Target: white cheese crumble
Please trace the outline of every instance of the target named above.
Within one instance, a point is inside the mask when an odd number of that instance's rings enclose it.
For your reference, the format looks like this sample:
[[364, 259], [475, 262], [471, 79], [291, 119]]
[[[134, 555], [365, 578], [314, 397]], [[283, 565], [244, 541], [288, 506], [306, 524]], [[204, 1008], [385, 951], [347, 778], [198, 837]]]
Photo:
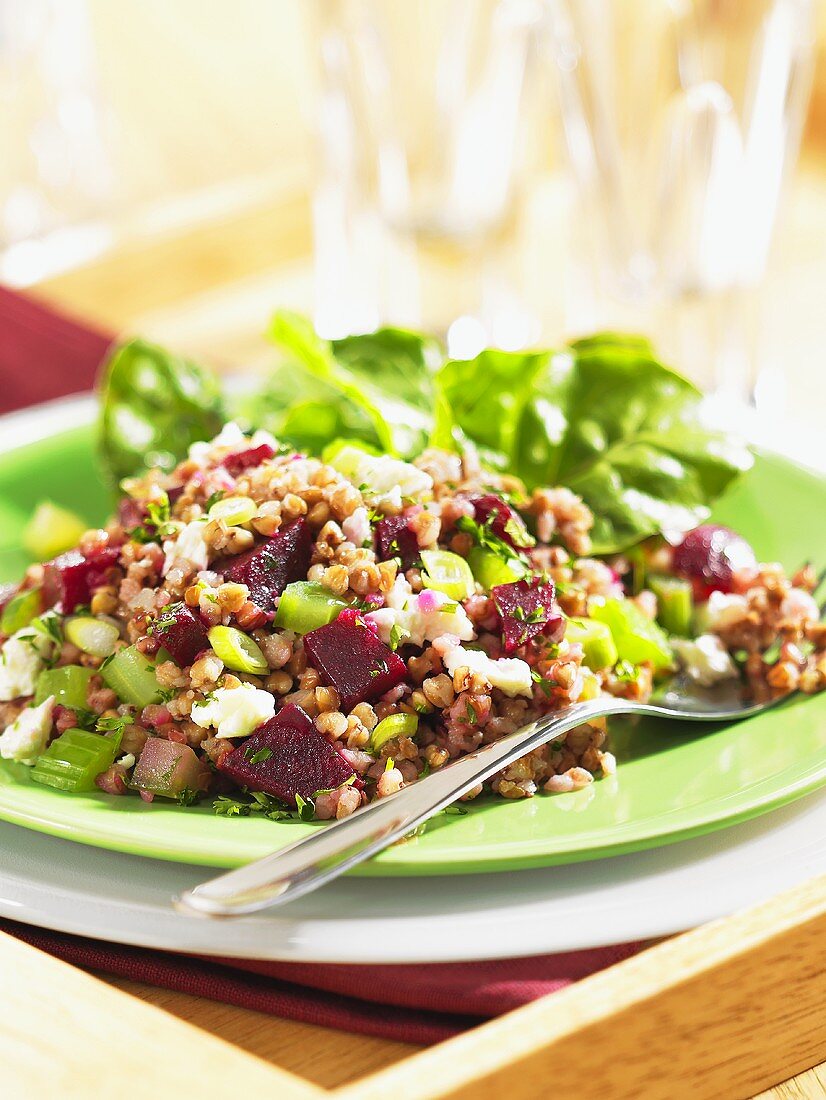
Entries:
[[362, 494], [376, 505], [389, 505], [397, 511], [402, 508], [402, 497], [416, 499], [432, 491], [433, 481], [429, 474], [413, 465], [387, 455], [379, 456], [371, 455], [352, 447], [345, 447], [329, 463], [358, 487], [362, 487]]
[[50, 695], [39, 707], [26, 707], [0, 737], [0, 756], [4, 759], [14, 761], [29, 766], [33, 766], [46, 747], [52, 728], [52, 716], [56, 698]]
[[202, 464], [208, 460], [213, 449], [221, 447], [242, 447], [247, 444], [247, 440], [239, 426], [234, 422], [230, 421], [225, 424], [219, 434], [212, 441], [201, 441], [191, 444], [189, 448], [188, 457], [199, 464]]
[[710, 594], [703, 617], [705, 625], [708, 631], [717, 632], [730, 626], [740, 621], [748, 611], [748, 602], [744, 596], [715, 591]]
[[710, 686], [722, 681], [738, 677], [738, 670], [730, 655], [716, 635], [704, 634], [694, 640], [682, 639], [672, 639], [672, 647], [682, 667], [691, 679], [704, 686]]
[[131, 769], [135, 766], [136, 760], [135, 754], [127, 753], [120, 758], [117, 763], [127, 769]]
[[217, 688], [208, 701], [192, 706], [191, 720], [202, 728], [215, 727], [217, 737], [227, 738], [246, 737], [275, 714], [275, 699], [268, 691], [243, 683], [234, 688]]
[[386, 599], [387, 606], [367, 614], [366, 618], [377, 625], [380, 637], [385, 644], [390, 644], [394, 626], [399, 645], [409, 643], [420, 646], [427, 640], [434, 640], [448, 633], [467, 642], [475, 637], [474, 628], [463, 607], [443, 593], [431, 590], [416, 596], [404, 576], [399, 575]]
[[793, 587], [784, 598], [781, 605], [780, 612], [784, 617], [805, 623], [817, 622], [820, 617], [820, 611], [814, 598], [805, 590]]
[[0, 701], [6, 701], [34, 694], [37, 679], [54, 647], [54, 641], [31, 626], [26, 626], [7, 639], [0, 654]]
[[359, 506], [352, 514], [342, 521], [342, 530], [346, 538], [357, 547], [361, 547], [365, 544], [371, 542], [372, 532], [367, 507]]
[[208, 563], [208, 547], [204, 539], [204, 521], [193, 521], [183, 526], [175, 539], [166, 540], [163, 544], [165, 555], [163, 571], [164, 576], [174, 567], [183, 567], [192, 571], [206, 570]]
[[448, 673], [453, 676], [458, 669], [466, 665], [472, 672], [481, 674], [494, 687], [511, 697], [522, 695], [530, 697], [533, 691], [533, 684], [530, 666], [523, 660], [516, 658], [502, 658], [495, 661], [480, 651], [468, 650], [458, 644], [445, 647], [442, 656], [443, 663]]

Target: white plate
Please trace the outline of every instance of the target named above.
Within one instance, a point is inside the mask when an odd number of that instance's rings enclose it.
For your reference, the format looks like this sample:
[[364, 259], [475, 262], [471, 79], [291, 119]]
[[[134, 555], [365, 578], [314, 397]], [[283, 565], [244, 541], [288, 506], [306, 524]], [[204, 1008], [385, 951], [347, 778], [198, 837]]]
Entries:
[[389, 963], [443, 962], [520, 956], [571, 950], [671, 934], [746, 907], [826, 871], [826, 793], [822, 792], [725, 832], [614, 859], [539, 870], [453, 878], [344, 879], [275, 913], [220, 922], [184, 917], [171, 909], [170, 897], [213, 873], [208, 869], [127, 856], [41, 835], [13, 825], [0, 824], [0, 915], [29, 924], [116, 942], [176, 951], [301, 962]]

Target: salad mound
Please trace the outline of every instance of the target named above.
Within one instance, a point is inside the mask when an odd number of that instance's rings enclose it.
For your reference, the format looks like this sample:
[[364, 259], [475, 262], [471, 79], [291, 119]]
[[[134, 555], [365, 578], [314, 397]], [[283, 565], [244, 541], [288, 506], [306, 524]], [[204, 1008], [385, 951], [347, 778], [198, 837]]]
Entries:
[[[702, 685], [739, 677], [756, 699], [822, 688], [826, 682], [826, 632], [812, 594], [818, 582], [808, 566], [789, 579], [778, 565], [759, 564], [747, 542], [728, 529], [704, 523], [669, 542], [658, 533], [624, 551], [594, 555], [591, 539], [606, 526], [570, 487], [526, 486], [525, 479], [489, 468], [469, 441], [460, 452], [430, 446], [409, 461], [351, 441], [330, 449], [325, 462], [279, 442], [268, 432], [245, 433], [230, 421], [211, 442], [196, 442], [172, 469], [155, 468], [125, 479], [117, 516], [104, 529], [85, 531], [76, 547], [29, 569], [21, 585], [4, 596], [0, 626], [0, 756], [30, 768], [33, 781], [69, 792], [92, 791], [192, 803], [210, 798], [217, 813], [338, 819], [550, 711], [605, 693], [645, 700], [655, 680], [681, 667]], [[500, 771], [487, 786], [500, 797], [519, 798], [578, 789], [615, 770], [605, 720], [583, 725]]]

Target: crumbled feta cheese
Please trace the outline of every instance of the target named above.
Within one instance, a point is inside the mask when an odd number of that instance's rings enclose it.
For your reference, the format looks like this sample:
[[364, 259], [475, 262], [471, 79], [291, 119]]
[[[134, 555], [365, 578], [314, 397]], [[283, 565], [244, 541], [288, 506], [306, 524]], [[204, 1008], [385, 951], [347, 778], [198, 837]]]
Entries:
[[204, 521], [193, 521], [183, 526], [175, 539], [166, 540], [163, 544], [165, 556], [163, 571], [164, 576], [175, 566], [187, 568], [192, 571], [205, 570], [208, 564], [208, 547], [204, 538]]
[[117, 763], [127, 769], [131, 769], [135, 766], [136, 760], [135, 754], [127, 753], [118, 760]]
[[6, 701], [34, 694], [37, 679], [54, 647], [53, 640], [31, 626], [27, 626], [8, 638], [0, 653], [0, 701]]
[[511, 697], [519, 695], [532, 696], [533, 686], [530, 666], [523, 660], [516, 658], [505, 658], [494, 660], [481, 651], [468, 650], [458, 645], [450, 645], [444, 648], [442, 656], [443, 663], [448, 673], [453, 676], [460, 667], [465, 666], [473, 672], [481, 674], [491, 685]]
[[251, 438], [250, 443], [250, 448], [257, 448], [266, 445], [270, 446], [276, 453], [279, 449], [280, 445], [274, 436], [270, 432], [260, 429], [255, 432]]
[[799, 622], [808, 623], [818, 622], [820, 616], [820, 611], [814, 598], [805, 590], [793, 587], [784, 598], [780, 609], [781, 615]]
[[717, 632], [730, 626], [740, 621], [748, 611], [748, 602], [744, 596], [716, 591], [711, 593], [704, 614], [704, 624], [710, 632]]
[[225, 424], [219, 434], [212, 441], [196, 442], [190, 445], [188, 455], [190, 459], [200, 464], [207, 461], [213, 449], [221, 447], [241, 447], [247, 445], [247, 440], [240, 428], [235, 422], [230, 421]]
[[217, 688], [208, 701], [192, 707], [191, 720], [202, 728], [215, 727], [216, 736], [225, 738], [246, 737], [261, 725], [273, 717], [275, 710], [275, 699], [270, 693], [246, 683], [234, 688]]
[[672, 639], [672, 646], [681, 665], [690, 678], [702, 685], [707, 686], [738, 676], [738, 670], [730, 655], [716, 635], [704, 634], [694, 640], [682, 639]]
[[372, 531], [369, 519], [369, 514], [365, 506], [360, 506], [349, 516], [342, 521], [342, 530], [346, 538], [357, 547], [361, 547], [372, 539]]
[[429, 474], [413, 465], [387, 455], [379, 456], [371, 455], [352, 447], [344, 447], [332, 461], [332, 465], [350, 479], [353, 484], [362, 487], [363, 495], [378, 506], [386, 504], [400, 511], [403, 497], [414, 499], [430, 492], [434, 483]]
[[404, 575], [399, 575], [386, 599], [387, 606], [367, 614], [366, 618], [375, 623], [382, 641], [390, 645], [392, 632], [395, 626], [400, 644], [409, 643], [421, 646], [425, 640], [434, 640], [448, 633], [467, 642], [475, 637], [473, 625], [463, 607], [443, 593], [430, 589], [416, 597]]
[[39, 707], [26, 707], [17, 718], [0, 736], [0, 757], [29, 766], [33, 766], [46, 747], [52, 728], [52, 716], [56, 698], [50, 695]]

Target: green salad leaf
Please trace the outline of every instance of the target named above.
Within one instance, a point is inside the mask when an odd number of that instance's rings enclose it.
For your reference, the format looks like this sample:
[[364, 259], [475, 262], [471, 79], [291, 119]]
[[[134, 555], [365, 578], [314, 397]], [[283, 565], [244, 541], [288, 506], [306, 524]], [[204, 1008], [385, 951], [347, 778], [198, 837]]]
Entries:
[[105, 471], [116, 484], [123, 478], [153, 465], [171, 470], [184, 455], [192, 442], [212, 438], [226, 421], [226, 407], [215, 378], [196, 364], [141, 339], [134, 339], [117, 348], [106, 365], [99, 385], [101, 400], [99, 444]]
[[100, 446], [106, 468], [118, 479], [158, 459], [167, 467], [183, 456], [192, 440], [211, 438], [229, 413], [250, 428], [267, 428], [281, 441], [314, 454], [345, 443], [409, 459], [429, 444], [459, 451], [472, 444], [486, 465], [515, 474], [529, 487], [564, 485], [579, 494], [594, 512], [593, 551], [604, 554], [622, 550], [661, 530], [689, 528], [707, 518], [712, 502], [752, 463], [748, 449], [733, 438], [705, 429], [700, 420], [701, 395], [694, 385], [659, 361], [647, 338], [619, 333], [598, 333], [558, 351], [507, 352], [489, 349], [470, 360], [445, 360], [443, 347], [433, 337], [395, 327], [331, 342], [319, 337], [306, 317], [280, 310], [272, 319], [267, 335], [282, 355], [259, 390], [231, 400], [221, 397], [217, 381], [206, 370], [143, 342], [134, 340], [115, 353], [103, 382]]
[[[284, 353], [298, 362], [314, 379], [335, 391], [338, 401], [362, 412], [372, 425], [375, 438], [382, 450], [397, 455], [413, 455], [425, 447], [432, 427], [433, 388], [430, 379], [443, 359], [436, 342], [424, 336], [398, 329], [387, 328], [362, 336], [355, 336], [333, 343], [319, 338], [306, 318], [287, 311], [279, 311], [273, 317], [268, 332], [270, 340]], [[361, 434], [356, 437], [371, 443], [375, 441]]]

